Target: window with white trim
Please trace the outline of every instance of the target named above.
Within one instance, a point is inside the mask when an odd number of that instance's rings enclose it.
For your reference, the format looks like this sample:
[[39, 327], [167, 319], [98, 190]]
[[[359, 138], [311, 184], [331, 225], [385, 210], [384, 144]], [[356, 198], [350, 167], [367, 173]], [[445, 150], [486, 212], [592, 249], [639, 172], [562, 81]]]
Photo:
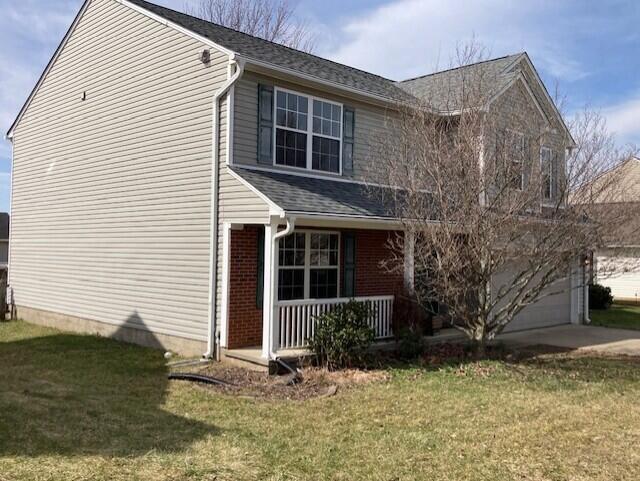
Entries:
[[[305, 95], [276, 88], [275, 115], [275, 141], [274, 164], [283, 166], [335, 173], [341, 173], [342, 134], [343, 108], [341, 104]], [[311, 105], [312, 112], [308, 112]]]
[[278, 275], [278, 300], [302, 299], [305, 295], [305, 272], [306, 250], [306, 234], [302, 233], [294, 233], [279, 240], [279, 255], [278, 260], [279, 264]]
[[526, 158], [526, 140], [524, 134], [511, 130], [507, 130], [507, 139], [510, 158], [510, 163], [509, 167], [511, 176], [510, 174], [509, 184], [511, 188], [518, 190], [524, 190], [524, 161]]
[[295, 232], [280, 240], [278, 258], [278, 300], [334, 298], [338, 297], [339, 273], [339, 234], [327, 232]]
[[550, 200], [553, 196], [553, 153], [551, 149], [543, 146], [540, 151], [540, 160], [542, 179], [542, 192], [544, 200]]

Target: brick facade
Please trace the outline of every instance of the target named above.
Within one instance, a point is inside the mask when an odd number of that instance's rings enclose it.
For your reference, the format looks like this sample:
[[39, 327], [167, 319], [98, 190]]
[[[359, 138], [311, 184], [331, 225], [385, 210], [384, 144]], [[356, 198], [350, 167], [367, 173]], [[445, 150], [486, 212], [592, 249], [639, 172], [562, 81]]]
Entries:
[[[262, 309], [256, 306], [257, 271], [258, 265], [258, 238], [261, 226], [246, 226], [241, 230], [232, 230], [230, 239], [229, 300], [229, 322], [227, 347], [231, 349], [243, 347], [260, 346], [262, 342]], [[391, 257], [388, 242], [396, 235], [393, 231], [371, 230], [355, 230], [356, 247], [355, 288], [356, 296], [396, 295], [403, 286], [403, 276], [401, 272], [389, 273], [380, 263]], [[345, 260], [341, 259], [341, 271]]]
[[262, 345], [262, 309], [257, 307], [256, 298], [258, 258], [258, 236], [262, 226], [246, 226], [241, 230], [232, 230], [230, 234], [229, 295], [229, 306], [228, 349], [257, 346]]
[[389, 273], [380, 263], [391, 258], [391, 253], [389, 249], [389, 240], [393, 240], [396, 233], [392, 231], [368, 230], [357, 230], [356, 235], [356, 255], [355, 288], [356, 296], [375, 296], [396, 294], [402, 287], [404, 281], [402, 272]]

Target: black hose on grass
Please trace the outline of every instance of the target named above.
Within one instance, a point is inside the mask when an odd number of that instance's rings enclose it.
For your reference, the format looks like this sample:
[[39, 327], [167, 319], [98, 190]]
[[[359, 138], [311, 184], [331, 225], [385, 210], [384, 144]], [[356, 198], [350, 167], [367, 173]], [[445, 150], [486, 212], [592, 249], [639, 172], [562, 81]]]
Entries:
[[176, 373], [172, 373], [168, 374], [168, 380], [182, 380], [186, 381], [197, 382], [207, 384], [212, 384], [226, 386], [234, 386], [231, 383], [215, 378], [208, 376], [198, 374], [188, 373]]

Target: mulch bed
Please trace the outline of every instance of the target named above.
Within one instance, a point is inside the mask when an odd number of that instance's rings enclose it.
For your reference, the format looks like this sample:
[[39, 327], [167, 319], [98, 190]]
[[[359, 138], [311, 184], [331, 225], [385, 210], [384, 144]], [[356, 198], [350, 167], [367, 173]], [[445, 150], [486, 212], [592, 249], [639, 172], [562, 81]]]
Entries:
[[269, 375], [263, 372], [258, 372], [222, 363], [210, 363], [206, 364], [173, 369], [174, 372], [189, 372], [209, 376], [225, 382], [230, 385], [190, 383], [200, 389], [220, 393], [255, 399], [290, 400], [304, 400], [314, 398], [332, 396], [339, 390], [347, 389], [356, 385], [361, 385], [373, 382], [383, 382], [389, 380], [389, 374], [382, 370], [366, 370], [350, 369], [332, 372], [323, 369], [310, 367], [301, 370], [301, 376], [298, 382], [290, 385], [291, 375]]

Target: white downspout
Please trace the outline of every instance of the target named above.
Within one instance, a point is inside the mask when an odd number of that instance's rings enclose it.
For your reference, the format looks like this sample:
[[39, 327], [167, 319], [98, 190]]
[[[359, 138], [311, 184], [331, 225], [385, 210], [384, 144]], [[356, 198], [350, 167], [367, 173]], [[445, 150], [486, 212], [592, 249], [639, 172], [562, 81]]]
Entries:
[[[216, 320], [217, 271], [218, 261], [218, 207], [219, 185], [219, 124], [218, 120], [220, 99], [240, 77], [245, 69], [242, 61], [237, 61], [233, 53], [229, 58], [229, 65], [236, 65], [236, 72], [218, 89], [213, 98], [213, 110], [212, 114], [213, 126], [213, 142], [211, 186], [210, 264], [210, 286], [208, 304], [209, 314], [207, 351], [202, 357], [212, 358], [215, 350], [217, 325]], [[234, 127], [227, 124], [228, 129]]]

